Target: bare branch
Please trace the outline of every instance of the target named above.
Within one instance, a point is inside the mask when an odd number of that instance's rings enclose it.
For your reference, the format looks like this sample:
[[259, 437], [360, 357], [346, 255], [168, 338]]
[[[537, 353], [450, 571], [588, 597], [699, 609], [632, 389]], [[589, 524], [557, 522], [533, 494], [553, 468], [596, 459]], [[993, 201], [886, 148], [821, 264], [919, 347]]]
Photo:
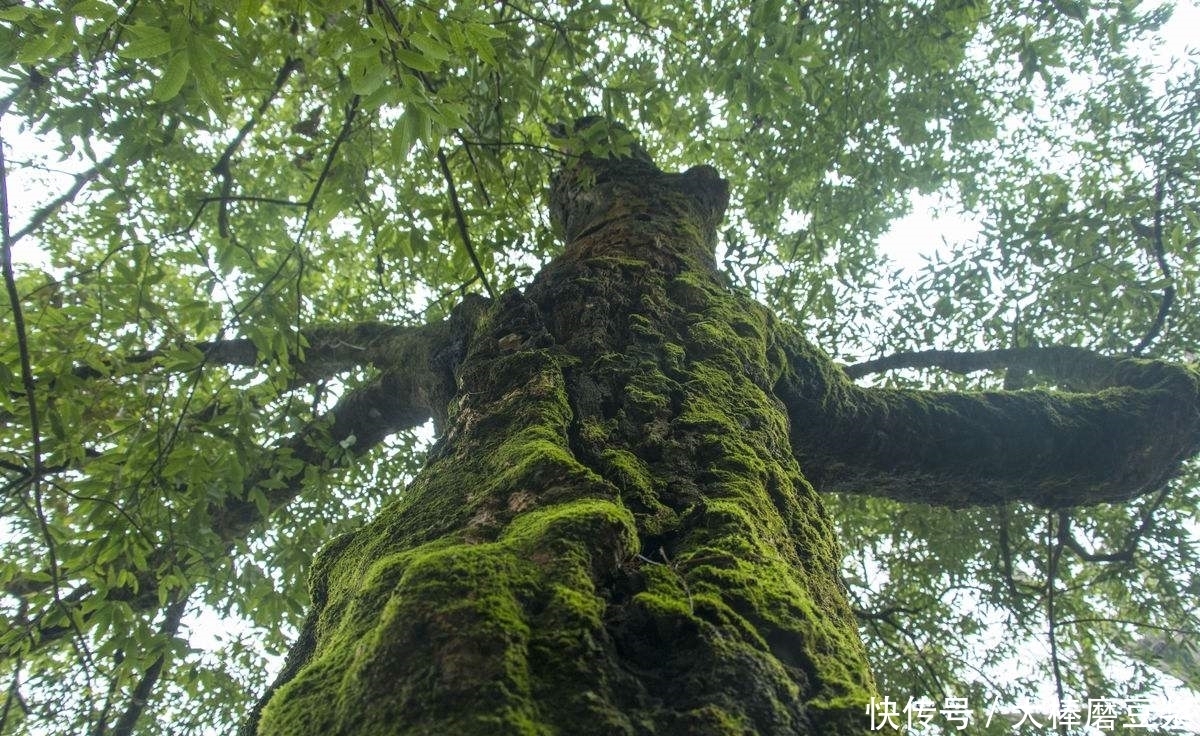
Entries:
[[1157, 314], [1149, 329], [1139, 342], [1131, 351], [1131, 355], [1140, 355], [1160, 334], [1175, 298], [1175, 289], [1172, 272], [1166, 258], [1163, 236], [1163, 230], [1165, 191], [1164, 175], [1160, 173], [1155, 186], [1155, 204], [1154, 223], [1152, 232], [1154, 253], [1159, 270], [1168, 282], [1161, 297]]
[[452, 174], [449, 168], [447, 159], [443, 150], [439, 148], [437, 152], [437, 159], [446, 182], [458, 229], [465, 248], [472, 263], [477, 275], [489, 296], [494, 299], [496, 295], [487, 278], [471, 240], [469, 232], [459, 200]]

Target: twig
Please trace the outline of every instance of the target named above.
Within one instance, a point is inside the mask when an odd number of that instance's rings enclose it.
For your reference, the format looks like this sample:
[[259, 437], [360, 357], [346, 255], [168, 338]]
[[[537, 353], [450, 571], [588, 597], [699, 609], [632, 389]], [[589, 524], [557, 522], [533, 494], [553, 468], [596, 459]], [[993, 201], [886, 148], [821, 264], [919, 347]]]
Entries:
[[439, 148], [437, 152], [437, 157], [441, 170], [446, 181], [458, 229], [475, 271], [489, 296], [494, 299], [496, 295], [487, 278], [472, 243], [451, 172], [443, 149]]
[[[1048, 514], [1047, 523], [1048, 562], [1046, 588], [1047, 621], [1048, 627], [1047, 632], [1050, 649], [1051, 661], [1058, 706], [1061, 711], [1065, 697], [1061, 662], [1058, 650], [1055, 599], [1055, 586], [1061, 557], [1064, 547], [1065, 531], [1068, 527], [1068, 511], [1058, 511], [1058, 523], [1057, 534], [1055, 528], [1055, 518], [1053, 514]], [[1060, 724], [1060, 733], [1065, 734], [1065, 726]], [[1051, 536], [1054, 540], [1051, 544]]]
[[1153, 231], [1154, 253], [1159, 269], [1168, 282], [1163, 291], [1157, 315], [1146, 333], [1139, 342], [1130, 352], [1133, 355], [1140, 355], [1160, 334], [1175, 297], [1174, 278], [1166, 258], [1163, 240], [1163, 204], [1165, 200], [1165, 185], [1161, 172], [1155, 185], [1155, 207]]
[[[113, 736], [128, 736], [133, 733], [134, 727], [142, 714], [154, 687], [160, 677], [168, 655], [164, 652], [153, 663], [143, 675], [132, 693], [129, 704], [112, 730]], [[168, 606], [166, 614], [160, 633], [168, 639], [175, 636], [179, 629], [182, 617], [186, 607], [188, 596], [180, 592], [177, 599]]]

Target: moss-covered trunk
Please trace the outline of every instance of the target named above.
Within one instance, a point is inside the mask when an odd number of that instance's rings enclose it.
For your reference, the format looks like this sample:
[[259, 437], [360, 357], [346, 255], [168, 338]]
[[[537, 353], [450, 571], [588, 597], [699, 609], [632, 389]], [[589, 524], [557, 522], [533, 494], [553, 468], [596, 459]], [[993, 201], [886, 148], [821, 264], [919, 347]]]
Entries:
[[338, 539], [318, 558], [312, 575], [313, 613], [258, 724], [259, 734], [840, 734], [866, 731], [863, 707], [872, 687], [856, 627], [838, 580], [839, 552], [821, 503], [792, 456], [787, 413], [773, 393], [786, 361], [765, 309], [724, 287], [713, 264], [714, 230], [727, 202], [727, 185], [708, 167], [667, 175], [636, 154], [617, 161], [581, 158], [556, 181], [553, 210], [569, 246], [523, 293], [509, 292], [484, 311], [461, 363], [448, 425], [425, 470], [397, 502], [359, 531]]

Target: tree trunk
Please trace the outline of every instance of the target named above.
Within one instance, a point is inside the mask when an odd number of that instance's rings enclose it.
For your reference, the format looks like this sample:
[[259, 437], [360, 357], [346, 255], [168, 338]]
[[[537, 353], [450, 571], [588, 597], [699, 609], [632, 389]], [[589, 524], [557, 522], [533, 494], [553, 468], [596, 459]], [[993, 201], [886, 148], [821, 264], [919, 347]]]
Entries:
[[552, 212], [569, 245], [522, 294], [511, 290], [488, 308], [473, 330], [444, 436], [413, 486], [369, 525], [330, 544], [315, 563], [311, 578], [313, 611], [256, 725], [258, 734], [840, 734], [866, 731], [863, 709], [874, 688], [838, 574], [840, 555], [822, 504], [793, 457], [785, 408], [773, 393], [788, 358], [773, 336], [773, 318], [763, 307], [725, 287], [714, 265], [715, 228], [728, 200], [727, 184], [708, 166], [665, 175], [636, 150], [633, 157], [608, 160], [581, 157], [554, 182]]

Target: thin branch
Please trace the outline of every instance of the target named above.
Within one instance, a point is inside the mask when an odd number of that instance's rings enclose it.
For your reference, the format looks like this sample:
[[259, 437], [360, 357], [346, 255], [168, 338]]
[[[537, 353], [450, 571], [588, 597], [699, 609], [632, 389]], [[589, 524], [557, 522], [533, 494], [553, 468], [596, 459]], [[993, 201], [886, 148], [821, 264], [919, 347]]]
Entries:
[[242, 126], [233, 140], [229, 143], [211, 171], [222, 179], [218, 216], [219, 231], [222, 237], [229, 237], [228, 210], [229, 197], [233, 186], [233, 179], [230, 165], [234, 154], [252, 130], [257, 126], [266, 110], [281, 91], [291, 74], [302, 66], [299, 59], [288, 57], [277, 73], [271, 89], [248, 120]]
[[[142, 676], [132, 694], [128, 706], [117, 722], [112, 731], [112, 736], [130, 736], [143, 712], [152, 692], [160, 677], [166, 662], [167, 653], [163, 652], [153, 663]], [[159, 633], [168, 639], [176, 635], [180, 627], [181, 620], [187, 604], [188, 596], [177, 592], [177, 599], [168, 606], [165, 619]]]
[[[337, 373], [379, 360], [386, 352], [385, 348], [389, 339], [401, 336], [410, 328], [394, 326], [379, 322], [369, 321], [357, 323], [325, 326], [302, 330], [300, 334], [309, 346], [303, 355], [298, 352], [289, 356], [289, 360], [297, 369], [297, 373], [308, 380], [329, 377]], [[205, 365], [248, 366], [262, 365], [268, 357], [261, 355], [252, 341], [244, 337], [191, 343], [189, 347], [203, 353]], [[122, 358], [104, 358], [104, 369], [87, 364], [76, 365], [72, 370], [72, 375], [83, 380], [107, 377], [123, 366], [135, 366], [151, 363], [182, 346], [174, 346], [147, 350]]]
[[1060, 346], [1048, 346], [972, 351], [935, 350], [921, 351], [905, 351], [843, 367], [846, 374], [855, 379], [868, 375], [898, 369], [940, 369], [960, 374], [989, 370], [1021, 369], [1028, 370], [1047, 378], [1079, 384], [1076, 388], [1094, 388], [1107, 380], [1111, 369], [1118, 359], [1099, 355], [1085, 349]]
[[12, 257], [12, 247], [15, 242], [11, 232], [10, 210], [7, 186], [7, 162], [3, 137], [0, 132], [0, 264], [13, 318], [13, 324], [18, 346], [22, 383], [25, 391], [29, 415], [32, 444], [32, 474], [39, 474], [42, 468], [41, 451], [40, 424], [35, 392], [35, 382], [32, 370], [26, 327], [20, 297], [16, 283]]
[[1064, 619], [1059, 621], [1059, 626], [1076, 625], [1084, 625], [1102, 623], [1115, 624], [1149, 629], [1182, 636], [1193, 637], [1200, 636], [1200, 630], [1192, 629], [1183, 629], [1123, 619], [1100, 617], [1082, 617], [1078, 618]]
[[895, 623], [894, 618], [895, 614], [902, 614], [914, 616], [922, 612], [918, 609], [911, 608], [897, 605], [890, 605], [881, 609], [873, 610], [869, 610], [852, 607], [852, 612], [859, 621], [870, 621], [883, 620], [898, 628], [898, 624]]
[[1155, 207], [1153, 231], [1154, 254], [1161, 273], [1168, 282], [1161, 297], [1157, 314], [1149, 329], [1136, 346], [1130, 351], [1132, 355], [1140, 355], [1160, 334], [1175, 298], [1174, 278], [1166, 258], [1163, 237], [1163, 222], [1164, 216], [1163, 207], [1165, 199], [1165, 185], [1163, 175], [1160, 173], [1155, 185]]
[[[20, 703], [20, 691], [19, 687], [20, 677], [23, 666], [23, 653], [19, 652], [13, 658], [12, 678], [6, 693], [4, 706], [0, 714], [0, 733], [7, 733], [6, 728], [8, 719], [14, 705]], [[27, 610], [28, 601], [21, 599], [15, 620], [20, 620], [24, 618]]]
[[1059, 532], [1063, 536], [1066, 548], [1070, 550], [1081, 560], [1089, 562], [1132, 562], [1140, 540], [1153, 526], [1153, 513], [1162, 506], [1169, 494], [1169, 489], [1165, 488], [1157, 493], [1153, 500], [1144, 507], [1139, 514], [1140, 520], [1138, 527], [1129, 534], [1121, 548], [1115, 551], [1106, 553], [1088, 552], [1076, 538], [1069, 532], [1069, 516], [1066, 520], [1068, 524]]
[[[43, 464], [39, 472], [35, 472], [31, 467], [5, 461], [0, 461], [0, 469], [16, 474], [17, 477], [10, 479], [0, 487], [0, 498], [5, 498], [14, 493], [23, 486], [46, 479], [56, 474], [66, 472], [77, 468], [77, 465], [69, 463], [61, 463], [53, 465]], [[84, 448], [85, 457], [94, 458], [100, 457], [102, 453], [91, 448]], [[4, 415], [0, 412], [0, 420], [6, 419]]]
[[1009, 594], [1014, 602], [1020, 597], [1013, 571], [1012, 555], [1010, 541], [1009, 516], [1009, 503], [1001, 503], [1001, 516], [999, 528], [998, 544], [1003, 573], [1007, 584]]
[[437, 152], [437, 157], [441, 170], [446, 181], [458, 229], [463, 242], [477, 275], [489, 296], [494, 299], [496, 295], [487, 278], [477, 254], [473, 246], [465, 219], [456, 190], [455, 184], [443, 149], [439, 148]]
[[108, 169], [116, 157], [116, 152], [87, 170], [75, 176], [72, 185], [61, 195], [37, 210], [26, 225], [10, 237], [9, 244], [14, 244], [37, 230], [61, 208], [74, 200], [86, 185], [98, 177], [100, 173]]
[[463, 149], [467, 156], [475, 176], [474, 181], [480, 192], [486, 206], [490, 208], [494, 205], [489, 194], [481, 171], [478, 163], [461, 131], [455, 130], [455, 136], [462, 145]]
[[[43, 468], [39, 417], [34, 377], [32, 370], [26, 328], [13, 268], [9, 202], [7, 190], [7, 164], [3, 136], [0, 132], [0, 265], [13, 316], [19, 354], [22, 382], [25, 392], [30, 422], [29, 429], [31, 437], [32, 465], [30, 472], [33, 489], [33, 512], [46, 547], [53, 597], [56, 605], [66, 611], [59, 594], [60, 573], [55, 541], [46, 518], [41, 480]], [[68, 613], [68, 620], [74, 628], [76, 622]], [[22, 506], [28, 503], [21, 497]], [[88, 655], [85, 648], [81, 653]]]
[[190, 231], [198, 221], [209, 203], [215, 202], [219, 203], [218, 223], [221, 236], [228, 237], [228, 203], [237, 199], [231, 196], [233, 181], [231, 167], [232, 158], [251, 131], [255, 128], [270, 105], [282, 90], [291, 74], [301, 67], [300, 59], [288, 57], [278, 71], [271, 89], [253, 113], [226, 147], [210, 171], [221, 178], [221, 195], [217, 197], [207, 197], [203, 198], [188, 224], [180, 232]]
[[[1064, 510], [1057, 513], [1059, 525], [1055, 534], [1055, 514], [1047, 514], [1047, 543], [1048, 547], [1046, 593], [1047, 619], [1047, 633], [1050, 649], [1051, 661], [1058, 706], [1061, 711], [1065, 697], [1061, 661], [1058, 650], [1057, 629], [1057, 611], [1055, 605], [1055, 592], [1061, 557], [1064, 546], [1064, 533], [1067, 523], [1067, 512]], [[1060, 726], [1060, 733], [1065, 733], [1065, 726]]]
[[307, 202], [285, 199], [246, 195], [229, 195], [220, 197], [214, 196], [202, 197], [200, 201], [205, 204], [217, 202], [244, 202], [260, 204], [266, 204], [295, 207], [307, 207]]
[[249, 119], [243, 125], [233, 139], [226, 147], [212, 169], [214, 173], [229, 166], [233, 156], [249, 134], [257, 125], [268, 108], [281, 91], [291, 74], [301, 67], [300, 59], [289, 57], [278, 71], [271, 88]]
[[360, 95], [354, 95], [347, 107], [342, 126], [330, 149], [318, 178], [310, 195], [305, 204], [307, 210], [300, 237], [307, 228], [308, 219], [315, 205], [319, 194], [330, 173], [338, 151], [349, 135], [358, 111], [361, 99]]

